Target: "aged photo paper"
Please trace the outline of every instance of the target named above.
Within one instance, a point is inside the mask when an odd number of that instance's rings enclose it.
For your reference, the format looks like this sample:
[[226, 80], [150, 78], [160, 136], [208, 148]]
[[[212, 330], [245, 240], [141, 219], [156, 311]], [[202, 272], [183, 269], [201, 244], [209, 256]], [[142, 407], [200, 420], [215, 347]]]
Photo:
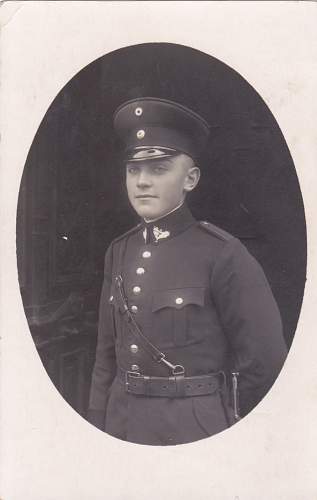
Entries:
[[[0, 92], [0, 125], [1, 139], [0, 162], [1, 217], [0, 305], [1, 354], [0, 500], [138, 500], [168, 498], [175, 500], [199, 499], [230, 500], [309, 500], [317, 498], [316, 464], [317, 460], [317, 351], [315, 311], [317, 300], [316, 164], [317, 6], [315, 2], [220, 2], [155, 2], [7, 1], [0, 8], [1, 35], [0, 58], [1, 83]], [[67, 404], [53, 385], [42, 364], [32, 339], [24, 311], [19, 287], [16, 256], [16, 210], [21, 176], [32, 141], [48, 108], [58, 93], [80, 70], [100, 57], [123, 47], [151, 42], [166, 42], [188, 46], [215, 57], [239, 73], [260, 95], [274, 115], [292, 155], [304, 202], [308, 242], [307, 278], [302, 308], [295, 337], [283, 370], [270, 392], [249, 415], [233, 427], [208, 439], [176, 447], [144, 446], [120, 441], [98, 430], [86, 421]]]

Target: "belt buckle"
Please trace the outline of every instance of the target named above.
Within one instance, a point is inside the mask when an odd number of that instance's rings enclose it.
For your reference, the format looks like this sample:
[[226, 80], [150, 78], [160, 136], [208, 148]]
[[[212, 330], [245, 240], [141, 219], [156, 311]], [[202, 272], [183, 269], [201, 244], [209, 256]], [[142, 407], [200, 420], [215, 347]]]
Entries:
[[141, 376], [141, 374], [140, 372], [130, 371], [126, 371], [125, 374], [125, 384], [126, 392], [130, 393], [129, 388], [129, 375], [135, 378], [137, 378]]

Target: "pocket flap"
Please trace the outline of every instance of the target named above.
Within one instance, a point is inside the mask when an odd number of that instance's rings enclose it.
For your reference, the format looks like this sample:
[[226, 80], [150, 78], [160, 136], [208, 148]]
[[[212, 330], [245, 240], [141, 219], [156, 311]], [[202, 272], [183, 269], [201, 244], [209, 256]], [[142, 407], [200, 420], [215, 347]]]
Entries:
[[185, 288], [173, 289], [161, 291], [157, 291], [153, 293], [152, 313], [158, 310], [166, 307], [170, 307], [180, 309], [189, 304], [193, 304], [203, 306], [204, 305], [205, 287], [196, 287], [192, 288]]

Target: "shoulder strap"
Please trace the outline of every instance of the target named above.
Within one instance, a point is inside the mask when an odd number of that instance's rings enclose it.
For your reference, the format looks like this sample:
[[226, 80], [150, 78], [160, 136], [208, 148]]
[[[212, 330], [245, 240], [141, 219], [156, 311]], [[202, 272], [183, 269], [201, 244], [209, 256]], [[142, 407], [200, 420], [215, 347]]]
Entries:
[[124, 233], [120, 235], [113, 240], [113, 243], [115, 243], [136, 232], [142, 227], [142, 223], [139, 223], [139, 224], [128, 230]]
[[228, 241], [233, 238], [234, 238], [234, 236], [222, 229], [209, 222], [205, 221], [199, 221], [198, 224], [199, 227], [204, 230], [210, 234], [223, 241]]

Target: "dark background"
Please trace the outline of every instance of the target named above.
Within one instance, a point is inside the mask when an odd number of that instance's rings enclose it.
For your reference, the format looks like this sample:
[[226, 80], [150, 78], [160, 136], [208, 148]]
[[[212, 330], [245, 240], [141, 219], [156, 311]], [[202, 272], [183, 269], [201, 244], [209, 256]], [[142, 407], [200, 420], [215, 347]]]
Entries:
[[112, 119], [115, 109], [127, 99], [145, 96], [167, 98], [188, 106], [206, 119], [211, 126], [212, 131], [206, 154], [200, 160], [202, 177], [198, 187], [189, 197], [190, 208], [198, 219], [208, 220], [239, 237], [263, 266], [281, 311], [286, 341], [290, 345], [296, 328], [304, 291], [306, 264], [306, 236], [303, 204], [294, 165], [283, 136], [271, 112], [257, 93], [239, 74], [215, 58], [190, 48], [175, 44], [151, 43], [124, 48], [101, 57], [80, 71], [59, 93], [48, 110], [36, 134], [26, 162], [19, 195], [17, 222], [17, 252], [20, 287], [28, 323], [41, 359], [52, 380], [63, 396], [80, 414], [85, 415], [96, 341], [98, 303], [102, 283], [104, 253], [111, 240], [138, 222], [128, 203], [124, 183], [124, 173], [118, 153], [120, 147], [113, 132]]

